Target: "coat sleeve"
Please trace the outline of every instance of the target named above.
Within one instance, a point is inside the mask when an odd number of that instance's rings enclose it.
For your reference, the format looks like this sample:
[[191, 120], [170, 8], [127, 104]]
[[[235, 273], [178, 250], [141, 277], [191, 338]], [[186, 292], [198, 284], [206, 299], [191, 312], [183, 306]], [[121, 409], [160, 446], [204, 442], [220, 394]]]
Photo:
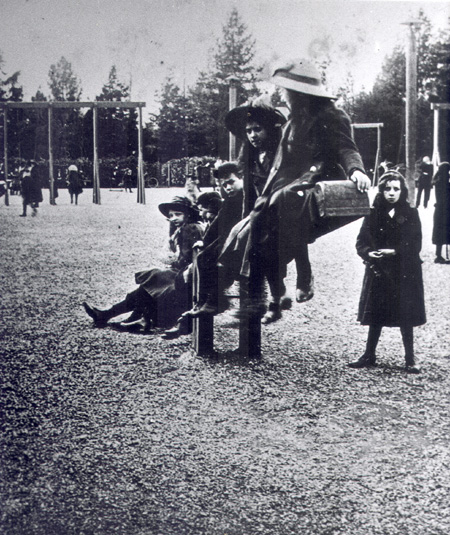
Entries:
[[363, 221], [363, 223], [357, 238], [356, 245], [356, 249], [359, 256], [365, 261], [369, 261], [369, 254], [373, 249], [372, 242], [370, 234], [370, 216], [366, 216]]
[[365, 170], [363, 162], [356, 145], [353, 139], [350, 120], [347, 114], [342, 110], [338, 109], [339, 115], [339, 156], [340, 162], [348, 178], [354, 170], [359, 170], [365, 173]]

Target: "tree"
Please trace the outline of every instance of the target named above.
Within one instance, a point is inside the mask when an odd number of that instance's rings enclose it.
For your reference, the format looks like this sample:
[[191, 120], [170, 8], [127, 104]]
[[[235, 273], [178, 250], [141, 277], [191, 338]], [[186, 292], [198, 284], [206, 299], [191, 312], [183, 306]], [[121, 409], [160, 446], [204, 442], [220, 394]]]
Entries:
[[[137, 150], [137, 115], [135, 109], [117, 108], [110, 108], [108, 109], [99, 109], [98, 115], [99, 123], [99, 132], [101, 132], [99, 139], [99, 150], [102, 157], [125, 157], [130, 155]], [[113, 65], [110, 70], [108, 80], [104, 85], [100, 94], [96, 98], [97, 101], [117, 101], [119, 102], [129, 100], [130, 96], [129, 86], [119, 80], [116, 67]], [[90, 124], [91, 123], [92, 112], [85, 115]]]
[[79, 80], [73, 72], [71, 64], [63, 57], [55, 64], [51, 65], [48, 75], [49, 75], [49, 85], [53, 99], [56, 101], [79, 101], [82, 92]]
[[[404, 48], [398, 45], [385, 61], [371, 93], [362, 93], [356, 96], [351, 109], [347, 109], [355, 122], [384, 122], [382, 156], [396, 163], [404, 162], [405, 110], [406, 84], [405, 80], [406, 64]], [[431, 155], [432, 147], [432, 112], [430, 108], [430, 101], [449, 101], [450, 73], [449, 52], [446, 48], [450, 38], [450, 33], [448, 29], [440, 33], [437, 37], [432, 34], [431, 24], [421, 10], [418, 17], [421, 23], [416, 32], [418, 59], [418, 69], [417, 136], [417, 153], [421, 155]], [[443, 128], [448, 129], [448, 121], [444, 120]]]
[[[18, 85], [18, 79], [20, 75], [20, 71], [17, 71], [10, 76], [6, 76], [6, 74], [3, 70], [3, 66], [4, 62], [2, 55], [0, 51], [0, 102], [4, 102], [8, 101], [19, 102], [23, 99], [23, 87]], [[2, 79], [4, 75], [6, 78]]]
[[189, 156], [189, 136], [188, 117], [192, 117], [192, 108], [187, 98], [181, 94], [180, 88], [169, 78], [166, 80], [160, 93], [160, 112], [158, 118], [159, 144], [159, 150], [161, 161], [164, 162], [171, 159]]
[[217, 41], [212, 63], [207, 72], [202, 72], [196, 85], [188, 92], [189, 99], [192, 104], [192, 116], [188, 119], [192, 134], [189, 136], [193, 144], [189, 153], [200, 156], [210, 154], [218, 155], [223, 158], [228, 158], [228, 133], [224, 126], [224, 118], [228, 110], [230, 77], [237, 79], [238, 93], [238, 103], [242, 103], [249, 98], [259, 93], [255, 85], [260, 68], [253, 65], [255, 41], [248, 32], [247, 27], [241, 20], [237, 9], [233, 7], [225, 24], [222, 28], [222, 36]]

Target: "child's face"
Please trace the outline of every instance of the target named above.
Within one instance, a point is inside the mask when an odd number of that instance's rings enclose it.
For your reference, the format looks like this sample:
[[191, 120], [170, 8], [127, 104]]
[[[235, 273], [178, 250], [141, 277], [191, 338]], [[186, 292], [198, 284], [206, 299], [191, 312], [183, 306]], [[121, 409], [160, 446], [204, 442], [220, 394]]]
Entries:
[[399, 201], [401, 193], [401, 184], [399, 180], [389, 180], [386, 184], [383, 194], [386, 201], [391, 204], [395, 204]]
[[216, 215], [215, 213], [211, 212], [207, 206], [199, 205], [198, 208], [203, 221], [208, 222], [212, 222]]
[[181, 211], [171, 210], [170, 209], [168, 216], [169, 221], [172, 223], [177, 227], [179, 227], [184, 224], [185, 220], [185, 213]]
[[259, 149], [263, 149], [266, 144], [268, 136], [267, 130], [258, 123], [254, 121], [248, 122], [245, 129], [247, 137], [249, 141], [255, 148]]
[[243, 181], [234, 174], [232, 174], [227, 178], [218, 180], [218, 184], [223, 188], [226, 193], [228, 197], [232, 197], [239, 193], [243, 188]]

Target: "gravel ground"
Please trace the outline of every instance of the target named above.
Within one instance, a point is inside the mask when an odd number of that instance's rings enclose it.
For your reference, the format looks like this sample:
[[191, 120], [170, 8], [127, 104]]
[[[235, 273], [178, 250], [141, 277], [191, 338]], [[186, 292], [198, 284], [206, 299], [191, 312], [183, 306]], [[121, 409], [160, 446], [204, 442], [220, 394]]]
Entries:
[[[310, 246], [317, 293], [311, 302], [293, 306], [278, 323], [263, 327], [263, 358], [251, 362], [236, 355], [237, 329], [230, 311], [216, 318], [216, 357], [200, 358], [192, 354], [189, 335], [170, 342], [151, 336], [95, 328], [80, 306], [83, 300], [105, 306], [121, 299], [134, 285], [133, 272], [166, 262], [167, 225], [156, 206], [181, 190], [147, 190], [147, 205], [137, 205], [135, 195], [102, 189], [102, 206], [92, 205], [89, 189], [80, 196], [80, 206], [70, 205], [67, 191], [61, 191], [57, 207], [48, 204], [48, 190], [37, 217], [19, 218], [21, 199], [13, 196], [9, 207], [0, 204], [1, 239], [0, 275], [2, 415], [0, 482], [1, 502], [0, 533], [7, 535], [139, 535], [156, 534], [267, 535], [329, 534], [362, 535], [447, 535], [450, 531], [450, 460], [449, 301], [450, 265], [435, 265], [431, 240], [432, 208], [420, 210], [424, 233], [423, 263], [428, 323], [415, 330], [417, 359], [422, 375], [405, 375], [399, 329], [384, 329], [378, 351], [380, 366], [372, 370], [351, 370], [345, 365], [362, 354], [367, 331], [356, 323], [356, 311], [364, 268], [354, 249], [360, 221], [350, 225]], [[293, 272], [289, 273], [289, 286], [293, 288]]]

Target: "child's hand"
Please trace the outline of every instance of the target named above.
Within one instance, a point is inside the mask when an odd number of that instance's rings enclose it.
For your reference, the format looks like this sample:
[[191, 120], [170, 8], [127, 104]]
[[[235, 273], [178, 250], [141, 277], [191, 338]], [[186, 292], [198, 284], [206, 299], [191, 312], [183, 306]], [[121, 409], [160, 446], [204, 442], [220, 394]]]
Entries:
[[397, 252], [393, 249], [379, 249], [378, 253], [379, 252], [384, 257], [394, 256], [396, 253]]
[[202, 240], [198, 240], [198, 241], [194, 243], [192, 247], [195, 248], [203, 248], [204, 244], [204, 242]]
[[397, 252], [393, 249], [381, 249], [373, 251], [372, 251], [368, 253], [368, 254], [370, 258], [379, 259], [385, 257], [394, 256]]

